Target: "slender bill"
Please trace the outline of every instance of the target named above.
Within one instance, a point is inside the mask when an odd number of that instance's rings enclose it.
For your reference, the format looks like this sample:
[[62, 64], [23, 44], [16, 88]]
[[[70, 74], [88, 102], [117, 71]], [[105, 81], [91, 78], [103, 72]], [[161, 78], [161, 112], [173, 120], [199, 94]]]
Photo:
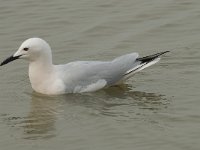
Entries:
[[13, 55], [9, 57], [3, 61], [0, 65], [1, 66], [2, 66], [10, 62], [20, 58], [21, 55], [17, 56], [13, 56]]

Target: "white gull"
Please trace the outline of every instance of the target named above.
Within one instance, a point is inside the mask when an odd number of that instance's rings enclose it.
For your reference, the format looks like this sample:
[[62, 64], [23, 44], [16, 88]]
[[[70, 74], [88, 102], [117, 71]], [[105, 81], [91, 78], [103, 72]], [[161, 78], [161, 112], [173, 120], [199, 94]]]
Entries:
[[32, 87], [36, 92], [44, 94], [51, 95], [69, 93], [76, 93], [97, 91], [98, 90], [107, 87], [123, 83], [123, 82], [131, 77], [137, 72], [156, 63], [160, 60], [160, 56], [168, 51], [163, 52], [148, 56], [140, 58], [139, 57], [138, 53], [132, 53], [128, 54], [118, 57], [111, 61], [76, 61], [65, 64], [53, 65], [52, 60], [52, 54], [51, 49], [48, 43], [42, 39], [38, 38], [30, 38], [23, 42], [19, 48], [16, 53], [2, 62], [0, 65], [4, 65], [14, 60], [19, 59], [25, 59], [29, 61], [29, 77]]

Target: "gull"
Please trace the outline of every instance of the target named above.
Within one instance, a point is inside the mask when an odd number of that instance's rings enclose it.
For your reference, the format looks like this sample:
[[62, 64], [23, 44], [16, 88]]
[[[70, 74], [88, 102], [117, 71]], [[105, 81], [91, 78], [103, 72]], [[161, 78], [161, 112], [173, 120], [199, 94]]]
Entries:
[[110, 61], [77, 61], [71, 62], [66, 64], [54, 65], [52, 61], [52, 54], [51, 49], [48, 43], [44, 40], [40, 38], [31, 38], [24, 41], [16, 52], [11, 56], [3, 61], [0, 65], [0, 67], [12, 61], [19, 59], [24, 59], [29, 61], [29, 77], [31, 85], [34, 91], [44, 94], [49, 95], [54, 95], [68, 93], [74, 93], [91, 92], [95, 91], [112, 86], [121, 84], [125, 81], [131, 77], [136, 73], [156, 63], [160, 60], [160, 56], [170, 51], [166, 51], [158, 53], [144, 57], [139, 57], [138, 53], [132, 53], [123, 55], [114, 59]]

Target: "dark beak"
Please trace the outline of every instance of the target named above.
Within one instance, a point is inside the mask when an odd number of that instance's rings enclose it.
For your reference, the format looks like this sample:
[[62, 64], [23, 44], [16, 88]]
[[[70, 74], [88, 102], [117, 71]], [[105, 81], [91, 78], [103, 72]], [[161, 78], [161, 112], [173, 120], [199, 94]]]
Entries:
[[17, 56], [11, 56], [3, 61], [0, 65], [1, 66], [5, 65], [6, 64], [19, 58], [20, 58], [21, 55]]

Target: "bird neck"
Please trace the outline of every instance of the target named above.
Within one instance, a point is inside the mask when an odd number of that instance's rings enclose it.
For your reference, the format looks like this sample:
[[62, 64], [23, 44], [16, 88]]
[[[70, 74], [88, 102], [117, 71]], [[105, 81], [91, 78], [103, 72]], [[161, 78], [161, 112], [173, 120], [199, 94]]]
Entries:
[[39, 91], [43, 89], [43, 87], [48, 87], [49, 82], [54, 75], [54, 64], [53, 66], [52, 61], [42, 60], [37, 59], [39, 60], [30, 62], [29, 67], [29, 77], [32, 87], [35, 91]]
[[30, 62], [29, 67], [29, 71], [33, 71], [35, 73], [46, 73], [44, 74], [51, 72], [53, 68], [53, 66], [52, 61], [48, 60], [36, 60], [38, 61], [34, 61]]

